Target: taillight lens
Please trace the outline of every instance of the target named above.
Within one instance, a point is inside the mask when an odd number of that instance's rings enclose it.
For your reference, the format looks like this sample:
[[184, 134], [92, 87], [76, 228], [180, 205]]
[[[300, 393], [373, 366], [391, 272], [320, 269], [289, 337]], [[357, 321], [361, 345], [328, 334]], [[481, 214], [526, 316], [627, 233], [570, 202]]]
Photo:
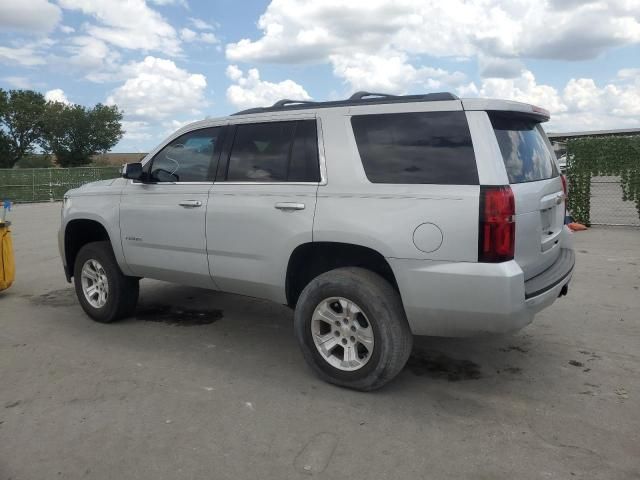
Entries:
[[563, 188], [564, 196], [564, 212], [565, 218], [567, 213], [568, 197], [568, 191], [567, 180], [565, 175], [561, 175], [562, 184]]
[[478, 261], [494, 263], [507, 261], [514, 259], [515, 241], [515, 200], [510, 186], [481, 186]]

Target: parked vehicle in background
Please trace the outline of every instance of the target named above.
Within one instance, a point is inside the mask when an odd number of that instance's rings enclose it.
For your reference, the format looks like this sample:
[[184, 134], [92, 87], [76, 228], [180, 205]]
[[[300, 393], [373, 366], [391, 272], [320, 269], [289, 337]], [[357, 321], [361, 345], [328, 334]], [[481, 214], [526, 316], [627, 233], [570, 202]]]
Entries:
[[192, 123], [176, 132], [138, 163], [125, 165], [121, 179], [97, 182], [69, 191], [64, 200], [59, 242], [67, 279], [74, 279], [78, 299], [88, 315], [100, 322], [111, 322], [135, 312], [139, 279], [145, 277], [272, 300], [295, 308], [295, 331], [305, 359], [318, 376], [335, 384], [364, 391], [380, 387], [400, 373], [411, 352], [412, 335], [460, 336], [514, 331], [530, 323], [536, 313], [567, 292], [575, 262], [569, 232], [564, 225], [566, 187], [541, 124], [550, 117], [545, 110], [526, 104], [498, 100], [460, 99], [449, 93], [397, 96], [359, 92], [346, 101], [324, 102], [281, 101], [270, 107], [247, 110], [228, 117]]

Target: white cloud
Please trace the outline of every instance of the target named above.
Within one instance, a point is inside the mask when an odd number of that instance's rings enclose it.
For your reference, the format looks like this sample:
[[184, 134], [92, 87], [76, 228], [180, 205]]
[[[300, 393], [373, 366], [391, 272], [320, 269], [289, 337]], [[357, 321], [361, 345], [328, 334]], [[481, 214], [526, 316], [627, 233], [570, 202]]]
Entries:
[[42, 48], [50, 45], [49, 41], [43, 42], [31, 42], [22, 44], [19, 46], [12, 47], [0, 45], [0, 63], [12, 64], [29, 67], [46, 64]]
[[192, 17], [190, 17], [189, 20], [192, 26], [198, 30], [213, 30], [215, 29], [214, 25], [203, 20], [198, 18]]
[[334, 74], [341, 78], [354, 90], [381, 91], [391, 93], [404, 93], [412, 87], [418, 87], [423, 90], [450, 88], [460, 85], [465, 79], [465, 75], [460, 72], [450, 73], [444, 70], [426, 66], [415, 67], [409, 63], [406, 54], [398, 52], [388, 51], [373, 55], [358, 53], [348, 55], [338, 54], [330, 56], [330, 61], [333, 66]]
[[201, 114], [201, 109], [209, 105], [204, 96], [204, 91], [206, 87], [206, 79], [203, 75], [189, 72], [176, 66], [174, 61], [147, 56], [144, 61], [134, 64], [128, 65], [125, 70], [131, 75], [121, 86], [115, 89], [105, 102], [109, 105], [115, 105], [124, 110], [127, 120], [146, 120], [152, 122], [177, 114], [196, 115]]
[[479, 54], [478, 60], [481, 78], [515, 78], [519, 76], [525, 68], [522, 62], [518, 59], [489, 57]]
[[183, 127], [198, 120], [202, 120], [201, 118], [199, 119], [193, 119], [183, 120], [171, 119], [173, 120], [163, 122], [162, 125], [164, 128], [164, 134], [168, 136], [169, 135]]
[[188, 28], [184, 28], [180, 30], [180, 36], [182, 40], [188, 42], [193, 41], [197, 38], [198, 34], [194, 31]]
[[[226, 56], [230, 61], [300, 63], [311, 62], [332, 63], [338, 74], [348, 74], [352, 68], [335, 58], [346, 58], [351, 65], [357, 56], [374, 56], [386, 50], [407, 56], [400, 66], [405, 72], [412, 58], [419, 55], [439, 57], [474, 57], [480, 55], [493, 59], [542, 58], [577, 60], [592, 58], [611, 47], [640, 43], [640, 0], [570, 1], [571, 9], [561, 0], [449, 0], [445, 2], [434, 0], [350, 0], [324, 0], [320, 2], [297, 0], [273, 0], [257, 23], [262, 35], [256, 40], [245, 38], [226, 46]], [[498, 66], [494, 60], [487, 70], [487, 76], [496, 76], [502, 69], [505, 76], [516, 77], [520, 73], [517, 65], [506, 63]]]
[[640, 76], [636, 75], [635, 69], [624, 69], [619, 71], [615, 79], [609, 83], [599, 87], [593, 79], [586, 78], [570, 79], [561, 91], [551, 86], [537, 83], [533, 73], [525, 69], [518, 78], [506, 79], [489, 78], [483, 80], [480, 86], [470, 83], [457, 89], [460, 96], [477, 96], [517, 100], [537, 105], [547, 109], [551, 112], [551, 120], [546, 129], [556, 131], [595, 130], [613, 128], [640, 127]]
[[64, 48], [70, 54], [63, 60], [72, 66], [88, 72], [86, 78], [93, 81], [102, 81], [109, 80], [114, 72], [120, 68], [120, 54], [109, 46], [106, 42], [88, 35], [74, 36]]
[[19, 76], [8, 76], [2, 78], [3, 81], [15, 88], [22, 89], [32, 89], [32, 83], [27, 77]]
[[157, 12], [147, 6], [144, 0], [59, 0], [59, 4], [65, 9], [78, 10], [95, 18], [99, 24], [89, 24], [84, 27], [89, 36], [124, 49], [137, 49], [145, 51], [159, 51], [167, 55], [176, 55], [181, 52], [180, 43], [175, 29]]
[[61, 25], [59, 28], [61, 32], [65, 33], [66, 34], [74, 33], [75, 32], [75, 28], [65, 25]]
[[61, 11], [58, 6], [46, 0], [33, 0], [29, 1], [21, 0], [2, 0], [0, 3], [0, 30], [17, 30], [38, 33], [45, 33], [51, 31], [61, 19]]
[[185, 42], [199, 42], [211, 44], [215, 44], [219, 42], [217, 38], [214, 33], [210, 32], [197, 32], [191, 29], [187, 28], [182, 28], [180, 31], [180, 38]]
[[199, 34], [199, 40], [204, 43], [215, 44], [219, 43], [219, 41], [217, 37], [213, 33], [209, 32], [204, 32]]
[[567, 111], [567, 107], [556, 89], [548, 85], [538, 85], [532, 72], [524, 70], [519, 77], [507, 79], [497, 78], [490, 78], [483, 80], [481, 87], [477, 93], [482, 97], [508, 99], [530, 103], [541, 106], [554, 113], [559, 113]]
[[162, 6], [174, 5], [181, 6], [188, 9], [189, 8], [188, 4], [186, 0], [150, 0], [150, 2], [157, 5]]
[[46, 92], [44, 96], [45, 96], [45, 100], [53, 102], [58, 102], [63, 103], [67, 105], [71, 103], [67, 98], [63, 90], [58, 88], [57, 89], [53, 89]]
[[227, 66], [226, 75], [235, 83], [227, 89], [226, 95], [229, 102], [239, 108], [247, 108], [271, 105], [278, 100], [286, 98], [298, 100], [310, 100], [311, 98], [304, 88], [295, 82], [289, 79], [276, 83], [261, 80], [258, 69], [253, 68], [248, 71], [246, 75], [235, 65]]
[[149, 122], [143, 121], [139, 121], [123, 120], [122, 123], [123, 130], [125, 131], [123, 138], [128, 142], [132, 142], [147, 141], [153, 139], [153, 135], [151, 131], [152, 126]]

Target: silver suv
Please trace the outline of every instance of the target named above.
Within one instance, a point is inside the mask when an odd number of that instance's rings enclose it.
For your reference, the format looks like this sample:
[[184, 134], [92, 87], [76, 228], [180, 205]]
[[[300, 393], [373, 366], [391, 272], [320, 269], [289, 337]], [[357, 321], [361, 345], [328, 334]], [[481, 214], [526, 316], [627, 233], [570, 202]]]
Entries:
[[568, 229], [564, 226], [566, 186], [541, 123], [549, 119], [548, 111], [530, 105], [500, 100], [460, 99], [450, 93], [398, 96], [360, 92], [345, 101], [322, 102], [280, 101], [268, 108], [251, 109], [223, 118], [195, 122], [174, 133], [140, 162], [123, 166], [123, 178], [92, 183], [66, 193], [59, 242], [67, 280], [74, 278], [78, 300], [88, 315], [99, 322], [111, 322], [135, 312], [139, 279], [145, 277], [272, 300], [295, 308], [295, 332], [306, 361], [319, 376], [332, 383], [360, 390], [376, 389], [398, 375], [411, 353], [412, 335], [461, 336], [518, 330], [532, 321], [533, 315], [566, 293], [575, 263]]

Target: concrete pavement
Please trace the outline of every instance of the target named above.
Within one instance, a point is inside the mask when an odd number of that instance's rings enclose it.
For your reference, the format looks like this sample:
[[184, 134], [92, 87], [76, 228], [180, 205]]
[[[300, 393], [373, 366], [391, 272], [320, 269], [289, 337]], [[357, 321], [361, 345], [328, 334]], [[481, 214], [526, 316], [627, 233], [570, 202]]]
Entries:
[[270, 479], [339, 478], [362, 479], [631, 479], [640, 477], [640, 229], [594, 229], [575, 235], [578, 263], [569, 294], [537, 317], [533, 324], [516, 335], [464, 340], [419, 338], [408, 365], [398, 379], [380, 391], [364, 394], [334, 387], [317, 380], [305, 365], [293, 337], [292, 314], [287, 308], [258, 300], [146, 280], [142, 282], [138, 317], [110, 325], [95, 324], [84, 315], [62, 273], [55, 237], [59, 219], [60, 204], [18, 205], [12, 213], [18, 276], [15, 286], [0, 295], [0, 479]]

